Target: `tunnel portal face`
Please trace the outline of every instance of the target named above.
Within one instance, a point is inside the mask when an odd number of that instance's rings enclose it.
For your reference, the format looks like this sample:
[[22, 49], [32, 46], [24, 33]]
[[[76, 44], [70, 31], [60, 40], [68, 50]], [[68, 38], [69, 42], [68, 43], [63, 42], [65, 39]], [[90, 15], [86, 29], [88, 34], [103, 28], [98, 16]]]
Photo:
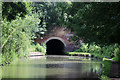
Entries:
[[65, 50], [65, 46], [62, 41], [56, 39], [53, 39], [49, 40], [46, 44], [47, 48], [46, 53], [47, 51], [47, 55], [64, 55], [65, 53], [64, 54]]

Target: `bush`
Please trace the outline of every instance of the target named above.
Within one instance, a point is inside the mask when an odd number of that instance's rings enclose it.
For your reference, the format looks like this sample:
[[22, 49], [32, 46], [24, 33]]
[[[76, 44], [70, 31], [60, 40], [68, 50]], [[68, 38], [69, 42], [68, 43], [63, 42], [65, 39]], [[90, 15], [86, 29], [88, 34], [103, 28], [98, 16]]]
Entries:
[[88, 52], [88, 43], [84, 44], [80, 47], [83, 52]]
[[46, 45], [44, 43], [42, 47], [38, 42], [35, 47], [35, 51], [37, 51], [41, 52], [45, 54], [46, 52]]
[[13, 20], [10, 22], [9, 23], [6, 19], [2, 21], [2, 43], [1, 47], [2, 51], [2, 63], [5, 62], [9, 62], [13, 60], [15, 60], [13, 59], [17, 56], [18, 57], [24, 57], [28, 55], [30, 51], [30, 47], [31, 45], [30, 43], [33, 36], [35, 36], [35, 33], [38, 27], [39, 18], [36, 18], [33, 14], [32, 16], [28, 15], [26, 15], [24, 19], [23, 17], [23, 19], [18, 16], [17, 16], [15, 20]]
[[92, 54], [101, 58], [106, 57], [110, 57], [108, 58], [116, 57], [114, 58], [116, 61], [120, 61], [120, 49], [118, 44], [117, 43], [109, 45], [105, 45], [101, 47], [100, 45], [96, 45], [95, 43], [90, 44], [86, 43], [87, 44], [84, 44], [77, 50], [74, 52], [88, 52]]
[[114, 51], [115, 55], [115, 59], [116, 61], [120, 61], [120, 48], [116, 48]]
[[117, 44], [114, 44], [110, 45], [102, 47], [102, 54], [105, 56], [107, 56], [111, 58], [115, 56], [114, 54], [114, 50], [120, 45]]
[[94, 43], [92, 44], [90, 44], [89, 47], [89, 52], [92, 53], [101, 53], [101, 47], [97, 45]]
[[40, 46], [37, 42], [37, 45], [35, 47], [35, 51], [39, 51], [40, 53], [42, 50], [42, 46]]

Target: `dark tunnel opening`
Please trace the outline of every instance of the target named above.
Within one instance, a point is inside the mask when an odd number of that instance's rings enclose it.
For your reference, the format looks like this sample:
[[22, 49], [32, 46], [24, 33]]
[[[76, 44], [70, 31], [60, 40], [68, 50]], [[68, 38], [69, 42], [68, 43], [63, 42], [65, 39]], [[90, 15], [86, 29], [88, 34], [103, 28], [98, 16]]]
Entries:
[[51, 39], [53, 40], [50, 40], [46, 43], [47, 49], [46, 51], [47, 55], [64, 55], [65, 53], [64, 54], [65, 50], [65, 47], [62, 41], [55, 39]]

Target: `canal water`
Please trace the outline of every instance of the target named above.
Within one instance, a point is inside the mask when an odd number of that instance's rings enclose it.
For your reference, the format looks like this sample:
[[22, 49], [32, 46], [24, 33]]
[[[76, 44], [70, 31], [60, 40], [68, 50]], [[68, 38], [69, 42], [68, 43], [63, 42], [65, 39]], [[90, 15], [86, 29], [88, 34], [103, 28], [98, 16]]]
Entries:
[[30, 57], [26, 59], [20, 59], [17, 61], [13, 61], [15, 62], [11, 64], [3, 67], [0, 70], [3, 70], [1, 71], [0, 72], [0, 78], [3, 80], [20, 80], [24, 79], [29, 80], [31, 79], [36, 80], [46, 80], [51, 78], [57, 80], [55, 79], [62, 80], [67, 80], [72, 79], [74, 80], [79, 79], [83, 80], [81, 79], [99, 79], [101, 73], [102, 67], [102, 62], [100, 60], [96, 60], [91, 58], [82, 57], [78, 56], [74, 56], [52, 55], [48, 55], [46, 56], [36, 56]]

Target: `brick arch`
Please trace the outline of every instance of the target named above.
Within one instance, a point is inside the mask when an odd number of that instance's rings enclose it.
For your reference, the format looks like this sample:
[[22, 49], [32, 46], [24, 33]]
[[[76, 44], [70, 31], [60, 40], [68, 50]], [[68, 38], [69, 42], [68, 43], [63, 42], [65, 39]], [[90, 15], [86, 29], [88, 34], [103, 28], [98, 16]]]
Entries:
[[44, 41], [45, 44], [49, 41], [53, 39], [55, 39], [59, 40], [63, 43], [65, 47], [67, 46], [65, 42], [62, 38], [58, 37], [51, 37]]

